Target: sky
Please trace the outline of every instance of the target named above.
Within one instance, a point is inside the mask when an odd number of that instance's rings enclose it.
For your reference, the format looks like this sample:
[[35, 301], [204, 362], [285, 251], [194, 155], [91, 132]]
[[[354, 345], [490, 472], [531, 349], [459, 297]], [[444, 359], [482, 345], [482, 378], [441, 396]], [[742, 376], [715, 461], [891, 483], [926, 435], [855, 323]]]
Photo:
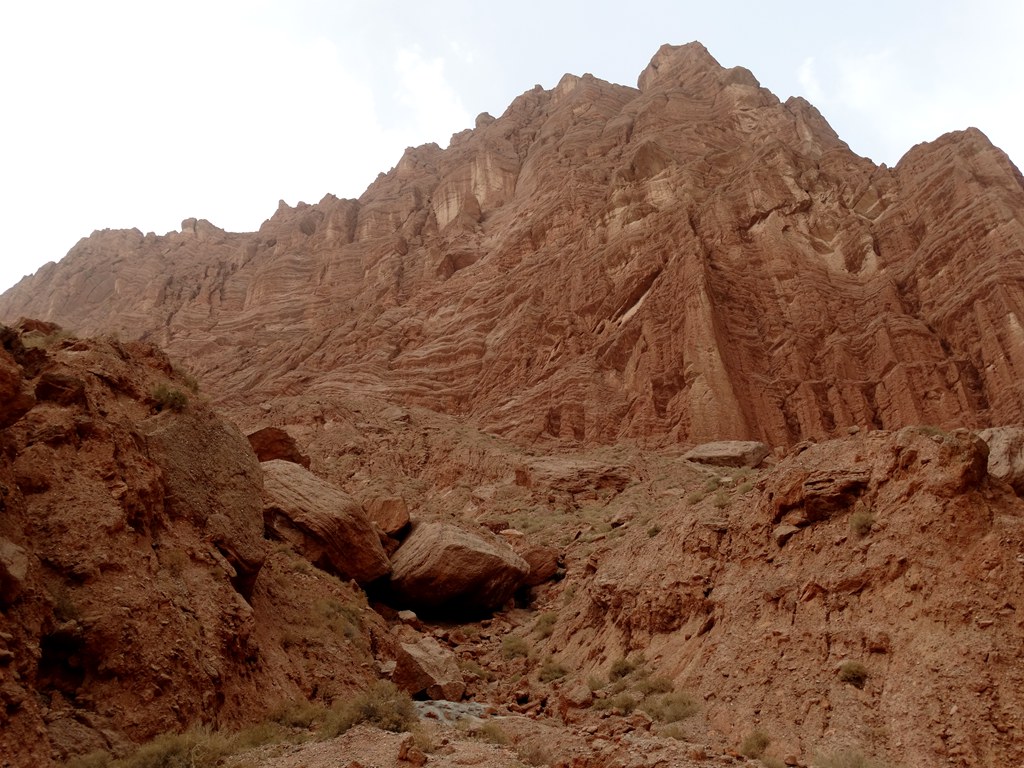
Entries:
[[496, 5], [466, 1], [191, 0], [4, 2], [0, 9], [0, 292], [64, 253], [97, 228], [135, 228], [160, 234], [179, 229], [183, 218], [204, 218], [229, 231], [254, 231], [284, 202], [317, 202], [327, 194], [353, 198], [397, 163], [406, 147], [435, 142], [444, 147], [453, 133], [471, 127], [481, 111], [498, 117], [516, 96], [538, 84], [551, 89], [567, 71], [632, 86], [660, 45], [700, 40], [723, 66], [743, 65], [781, 99], [800, 94], [813, 103], [855, 152], [891, 166], [913, 145], [971, 125], [981, 129], [1020, 166], [1024, 161], [1024, 8], [1022, 0], [862, 0], [858, 2], [618, 2], [557, 0]]

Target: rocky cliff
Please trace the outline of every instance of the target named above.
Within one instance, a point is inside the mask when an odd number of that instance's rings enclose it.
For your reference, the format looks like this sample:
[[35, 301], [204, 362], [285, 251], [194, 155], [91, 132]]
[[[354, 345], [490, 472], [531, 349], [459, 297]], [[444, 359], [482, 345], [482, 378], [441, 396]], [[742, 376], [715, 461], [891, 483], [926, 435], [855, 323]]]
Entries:
[[913, 147], [895, 168], [879, 167], [850, 151], [812, 105], [797, 97], [782, 103], [743, 68], [724, 69], [698, 43], [660, 49], [633, 88], [567, 74], [554, 89], [526, 91], [498, 119], [483, 115], [444, 150], [432, 144], [409, 150], [356, 201], [325, 197], [319, 204], [281, 207], [256, 233], [232, 235], [204, 221], [186, 220], [181, 231], [160, 236], [132, 231], [103, 231], [83, 240], [57, 265], [49, 265], [0, 297], [0, 319], [39, 316], [86, 334], [103, 332], [155, 341], [189, 363], [219, 404], [238, 408], [300, 395], [328, 402], [337, 392], [381, 394], [394, 402], [466, 417], [486, 430], [525, 441], [549, 437], [593, 444], [629, 437], [656, 443], [735, 437], [785, 444], [841, 434], [848, 425], [889, 428], [918, 423], [981, 426], [1019, 421], [1024, 415], [1020, 318], [1024, 317], [1024, 181], [1013, 163], [974, 128]]

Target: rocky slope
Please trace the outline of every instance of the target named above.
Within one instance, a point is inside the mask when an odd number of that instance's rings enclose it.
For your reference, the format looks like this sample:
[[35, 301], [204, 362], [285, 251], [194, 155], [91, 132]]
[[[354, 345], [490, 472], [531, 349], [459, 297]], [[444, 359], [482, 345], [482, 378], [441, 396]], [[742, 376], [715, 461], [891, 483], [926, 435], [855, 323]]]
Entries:
[[54, 320], [83, 334], [109, 333], [155, 341], [189, 363], [219, 404], [234, 408], [297, 395], [323, 405], [340, 392], [380, 394], [395, 402], [463, 416], [489, 431], [528, 441], [550, 436], [591, 444], [631, 437], [654, 443], [752, 437], [777, 445], [837, 435], [851, 424], [886, 429], [915, 424], [988, 426], [1022, 419], [1022, 286], [1024, 282], [1024, 182], [1017, 168], [976, 129], [968, 129], [913, 148], [893, 169], [854, 155], [810, 104], [797, 97], [782, 103], [743, 68], [722, 69], [700, 44], [661, 48], [633, 88], [567, 74], [555, 89], [524, 92], [497, 120], [485, 115], [442, 150], [433, 144], [414, 148], [355, 201], [327, 197], [317, 205], [282, 206], [256, 233], [231, 235], [204, 221], [185, 221], [181, 232], [159, 235], [104, 230], [82, 241], [57, 265], [50, 265], [0, 297], [0, 318], [12, 322], [22, 315]]

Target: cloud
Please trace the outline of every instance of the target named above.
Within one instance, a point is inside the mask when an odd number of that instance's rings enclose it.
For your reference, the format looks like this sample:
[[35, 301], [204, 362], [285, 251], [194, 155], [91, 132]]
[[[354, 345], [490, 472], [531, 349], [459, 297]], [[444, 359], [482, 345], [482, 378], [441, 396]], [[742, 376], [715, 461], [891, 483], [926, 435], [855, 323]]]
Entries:
[[808, 100], [819, 106], [823, 106], [825, 99], [822, 89], [815, 70], [815, 61], [813, 57], [806, 57], [800, 65], [797, 71], [797, 79], [805, 94]]
[[416, 127], [416, 133], [429, 137], [428, 141], [434, 141], [446, 147], [451, 134], [472, 126], [472, 119], [455, 90], [446, 79], [444, 71], [445, 63], [442, 57], [426, 58], [418, 46], [399, 49], [394, 64], [399, 83], [396, 99], [409, 110], [409, 121]]

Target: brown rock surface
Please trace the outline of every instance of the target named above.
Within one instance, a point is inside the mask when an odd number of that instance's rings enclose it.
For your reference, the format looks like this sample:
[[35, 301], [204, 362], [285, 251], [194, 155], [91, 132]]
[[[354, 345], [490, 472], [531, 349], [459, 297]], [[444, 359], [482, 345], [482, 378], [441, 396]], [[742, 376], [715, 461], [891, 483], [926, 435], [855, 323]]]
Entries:
[[530, 566], [503, 542], [443, 522], [420, 522], [414, 524], [412, 530], [392, 558], [391, 587], [399, 598], [417, 609], [444, 610], [467, 614], [495, 609], [504, 604], [525, 580]]
[[283, 460], [262, 462], [264, 491], [263, 519], [267, 528], [277, 538], [288, 542], [314, 564], [341, 576], [365, 584], [390, 573], [391, 566], [372, 525], [359, 504], [345, 492], [322, 480], [298, 464]]
[[1024, 495], [1024, 428], [1017, 426], [1003, 426], [985, 429], [978, 432], [979, 437], [988, 445], [989, 451], [987, 468], [990, 475], [1010, 484], [1019, 495]]
[[757, 466], [770, 454], [770, 449], [763, 443], [755, 441], [716, 441], [699, 445], [684, 454], [683, 459], [713, 466], [742, 467], [752, 468]]
[[363, 502], [363, 508], [370, 519], [382, 533], [392, 537], [396, 537], [404, 533], [410, 524], [410, 517], [407, 503], [403, 497], [376, 497]]
[[813, 106], [798, 97], [781, 102], [743, 68], [724, 69], [698, 43], [659, 49], [636, 89], [569, 74], [553, 89], [524, 92], [500, 117], [454, 136], [447, 150], [430, 144], [410, 150], [356, 201], [326, 197], [316, 205], [283, 206], [256, 233], [232, 234], [195, 219], [167, 236], [104, 230], [80, 242], [67, 256], [0, 297], [0, 318], [43, 316], [85, 333], [112, 332], [159, 342], [189, 363], [218, 402], [238, 412], [287, 397], [328, 410], [336, 392], [380, 394], [397, 403], [462, 415], [491, 432], [533, 441], [552, 437], [594, 444], [629, 437], [657, 442], [756, 439], [776, 446], [839, 435], [850, 425], [888, 429], [916, 423], [976, 427], [1024, 421], [1024, 355], [1019, 320], [1024, 314], [1024, 183], [1018, 169], [975, 128], [914, 146], [893, 169], [851, 153]]
[[260, 461], [268, 461], [276, 459], [291, 461], [309, 469], [311, 459], [300, 451], [294, 438], [284, 429], [277, 427], [265, 427], [248, 434], [248, 440]]
[[425, 694], [428, 699], [459, 701], [466, 688], [455, 654], [443, 647], [434, 638], [406, 631], [397, 640], [396, 667], [391, 677], [398, 687], [412, 695]]

